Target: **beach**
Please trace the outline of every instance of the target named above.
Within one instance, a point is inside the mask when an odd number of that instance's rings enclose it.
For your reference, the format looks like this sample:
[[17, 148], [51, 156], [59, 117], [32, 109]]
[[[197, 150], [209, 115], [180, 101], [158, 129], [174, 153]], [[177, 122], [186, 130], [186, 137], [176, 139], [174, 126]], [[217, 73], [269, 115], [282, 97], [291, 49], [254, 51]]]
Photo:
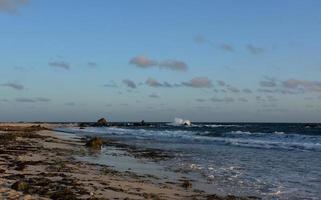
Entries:
[[52, 199], [57, 200], [99, 200], [112, 199], [136, 200], [141, 199], [170, 200], [321, 200], [321, 61], [319, 53], [321, 49], [321, 1], [279, 0], [264, 1], [162, 0], [82, 1], [0, 0], [1, 45], [0, 74], [0, 200]]
[[[66, 137], [64, 134], [51, 130], [62, 126], [57, 124], [32, 124], [2, 123], [0, 129], [0, 199], [249, 199], [240, 197], [228, 196], [222, 197], [202, 191], [193, 188], [193, 184], [187, 179], [182, 179], [176, 182], [169, 182], [153, 175], [142, 175], [129, 171], [118, 171], [106, 164], [97, 164], [76, 158], [82, 157], [84, 155], [95, 155], [99, 154], [99, 150], [93, 150], [85, 146], [87, 139], [81, 138]], [[141, 152], [141, 156], [145, 156]]]

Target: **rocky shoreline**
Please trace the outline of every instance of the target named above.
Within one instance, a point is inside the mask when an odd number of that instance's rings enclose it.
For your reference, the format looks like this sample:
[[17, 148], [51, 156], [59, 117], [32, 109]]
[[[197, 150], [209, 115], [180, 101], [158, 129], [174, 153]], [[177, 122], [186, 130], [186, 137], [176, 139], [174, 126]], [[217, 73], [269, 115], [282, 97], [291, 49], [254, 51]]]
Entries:
[[[0, 124], [0, 199], [67, 199], [71, 200], [76, 199], [214, 199], [251, 199], [231, 196], [221, 197], [194, 190], [192, 185], [187, 179], [177, 183], [154, 183], [149, 176], [143, 176], [130, 172], [119, 172], [106, 165], [93, 164], [75, 159], [74, 155], [80, 155], [90, 150], [86, 146], [86, 140], [65, 138], [51, 130], [52, 126], [32, 124]], [[167, 155], [162, 152], [143, 150], [138, 150], [131, 147], [125, 147], [132, 150], [133, 155], [144, 157], [152, 157], [156, 159], [165, 159]], [[104, 145], [122, 145], [112, 141], [106, 142], [105, 140]]]

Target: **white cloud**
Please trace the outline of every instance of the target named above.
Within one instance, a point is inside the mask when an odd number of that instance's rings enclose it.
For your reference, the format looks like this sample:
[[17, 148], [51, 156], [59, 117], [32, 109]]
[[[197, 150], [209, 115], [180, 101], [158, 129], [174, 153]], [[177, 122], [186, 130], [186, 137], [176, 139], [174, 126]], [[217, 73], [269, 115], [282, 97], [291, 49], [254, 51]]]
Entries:
[[246, 46], [246, 49], [252, 54], [257, 55], [255, 54], [260, 54], [264, 52], [264, 49], [259, 47], [257, 47], [253, 45], [250, 44]]
[[126, 86], [133, 89], [137, 88], [137, 86], [135, 82], [129, 79], [124, 79], [123, 82]]
[[139, 55], [141, 56], [137, 56], [131, 59], [129, 63], [138, 67], [142, 68], [146, 68], [150, 67], [155, 66], [159, 63], [158, 62], [147, 57], [143, 55]]
[[12, 82], [8, 82], [8, 83], [1, 84], [1, 86], [11, 88], [15, 90], [23, 90], [26, 88], [21, 84]]
[[13, 14], [17, 14], [18, 13], [18, 9], [23, 6], [27, 5], [29, 2], [29, 0], [0, 0], [0, 11], [9, 13]]
[[165, 82], [161, 83], [156, 80], [157, 79], [150, 78], [146, 80], [145, 84], [151, 87], [172, 87], [172, 85], [167, 82]]
[[187, 82], [183, 82], [182, 85], [189, 87], [200, 88], [208, 88], [212, 87], [212, 81], [206, 77], [196, 77]]
[[162, 61], [159, 65], [160, 68], [166, 68], [176, 71], [187, 71], [188, 67], [186, 63], [182, 61], [176, 60], [164, 60], [166, 61]]
[[70, 69], [70, 64], [64, 61], [52, 61], [54, 62], [49, 62], [49, 66], [57, 68], [60, 68], [68, 70]]
[[136, 66], [137, 67], [142, 68], [146, 68], [157, 67], [171, 70], [176, 71], [184, 71], [188, 70], [188, 65], [183, 61], [173, 59], [169, 59], [159, 62], [146, 56], [142, 55], [132, 58], [129, 62], [129, 63]]

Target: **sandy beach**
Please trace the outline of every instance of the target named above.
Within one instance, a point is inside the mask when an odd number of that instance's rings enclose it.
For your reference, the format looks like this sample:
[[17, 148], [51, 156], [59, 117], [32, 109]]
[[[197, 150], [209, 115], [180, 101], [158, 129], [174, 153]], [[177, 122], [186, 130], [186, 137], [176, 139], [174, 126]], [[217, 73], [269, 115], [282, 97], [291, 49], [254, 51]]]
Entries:
[[192, 184], [187, 180], [182, 180], [179, 182], [169, 182], [163, 181], [151, 176], [142, 176], [128, 171], [124, 172], [117, 171], [106, 165], [93, 164], [85, 161], [76, 160], [75, 156], [84, 154], [90, 150], [85, 145], [85, 140], [78, 138], [77, 139], [64, 137], [64, 136], [50, 129], [59, 125], [47, 124], [12, 124], [0, 124], [0, 199], [244, 199], [231, 196], [225, 197], [221, 197], [194, 189]]

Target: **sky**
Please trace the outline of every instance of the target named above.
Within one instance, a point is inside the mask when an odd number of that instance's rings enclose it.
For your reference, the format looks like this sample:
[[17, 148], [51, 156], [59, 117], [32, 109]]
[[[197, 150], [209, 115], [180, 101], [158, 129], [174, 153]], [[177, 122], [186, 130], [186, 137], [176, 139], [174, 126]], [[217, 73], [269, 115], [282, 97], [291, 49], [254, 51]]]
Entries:
[[94, 121], [101, 117], [105, 117], [111, 121], [172, 121], [176, 117], [203, 122], [321, 122], [321, 1], [311, 0], [272, 0], [268, 1], [258, 0], [235, 1], [231, 0], [120, 0], [81, 0], [0, 0], [0, 121]]

